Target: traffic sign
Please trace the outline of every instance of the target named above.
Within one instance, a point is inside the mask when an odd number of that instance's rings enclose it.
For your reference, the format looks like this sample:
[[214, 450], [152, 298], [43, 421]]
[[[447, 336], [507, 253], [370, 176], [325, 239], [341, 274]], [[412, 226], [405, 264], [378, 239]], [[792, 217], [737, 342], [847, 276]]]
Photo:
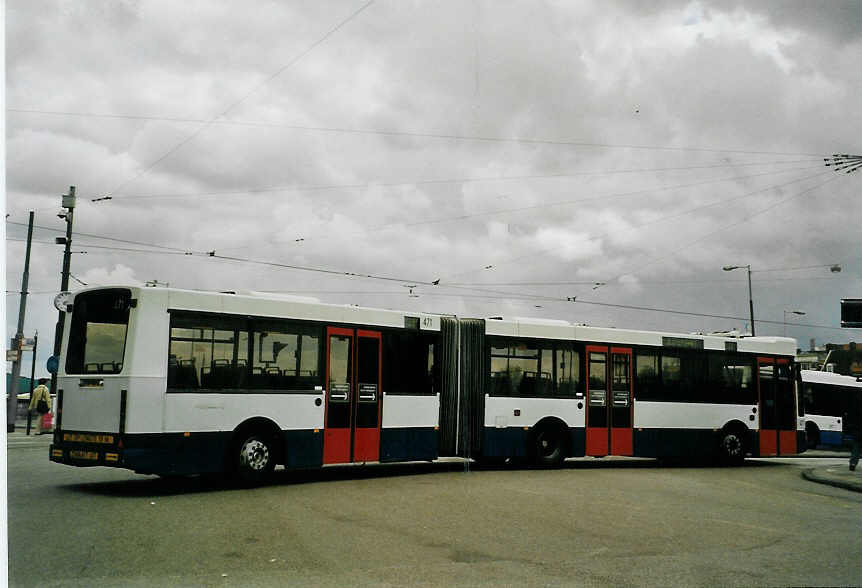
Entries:
[[6, 352], [6, 361], [16, 361], [18, 360], [20, 355], [20, 351], [16, 349], [8, 349]]

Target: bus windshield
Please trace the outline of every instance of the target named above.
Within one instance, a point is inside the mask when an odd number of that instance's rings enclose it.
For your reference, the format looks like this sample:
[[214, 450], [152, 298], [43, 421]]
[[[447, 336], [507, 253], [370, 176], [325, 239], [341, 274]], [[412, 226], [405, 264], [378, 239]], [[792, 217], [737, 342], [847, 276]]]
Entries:
[[118, 374], [122, 371], [131, 302], [131, 291], [126, 289], [110, 289], [83, 293], [75, 297], [67, 350], [66, 374]]

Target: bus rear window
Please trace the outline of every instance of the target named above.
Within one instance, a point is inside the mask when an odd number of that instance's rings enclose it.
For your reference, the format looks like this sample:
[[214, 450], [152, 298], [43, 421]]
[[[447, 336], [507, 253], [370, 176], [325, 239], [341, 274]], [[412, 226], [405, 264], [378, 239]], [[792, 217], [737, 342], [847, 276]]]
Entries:
[[123, 367], [124, 354], [131, 302], [131, 292], [126, 289], [108, 289], [78, 294], [75, 298], [67, 349], [66, 374], [119, 374]]

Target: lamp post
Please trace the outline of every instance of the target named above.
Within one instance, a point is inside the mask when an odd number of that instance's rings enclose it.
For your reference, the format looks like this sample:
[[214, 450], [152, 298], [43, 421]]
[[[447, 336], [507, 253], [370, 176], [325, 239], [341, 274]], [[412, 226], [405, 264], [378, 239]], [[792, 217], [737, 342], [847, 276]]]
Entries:
[[806, 312], [798, 310], [783, 310], [783, 322], [784, 330], [783, 334], [786, 338], [787, 316], [789, 314], [799, 315], [801, 316], [806, 314]]
[[[70, 272], [72, 233], [74, 210], [76, 203], [75, 186], [70, 186], [68, 194], [62, 195], [62, 206], [64, 210], [57, 215], [67, 223], [65, 238], [59, 237], [55, 238], [55, 243], [65, 245], [61, 278], [61, 292], [67, 292]], [[61, 348], [64, 326], [65, 312], [60, 309], [56, 326], [53, 355], [59, 356]], [[51, 385], [50, 390], [52, 395], [57, 395], [57, 375], [55, 371], [51, 376]]]
[[755, 328], [753, 308], [753, 303], [751, 281], [751, 267], [749, 263], [748, 265], [732, 265], [722, 267], [723, 271], [731, 271], [737, 269], [743, 268], [747, 269], [748, 275], [749, 303], [750, 311], [751, 336], [755, 336]]

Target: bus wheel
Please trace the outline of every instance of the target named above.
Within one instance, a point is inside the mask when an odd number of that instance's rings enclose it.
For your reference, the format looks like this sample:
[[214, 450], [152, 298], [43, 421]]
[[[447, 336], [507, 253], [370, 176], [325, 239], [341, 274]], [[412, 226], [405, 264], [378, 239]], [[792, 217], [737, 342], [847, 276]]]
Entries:
[[240, 440], [236, 447], [235, 471], [241, 481], [251, 484], [259, 484], [266, 480], [274, 469], [275, 461], [274, 451], [270, 440], [261, 435], [253, 434]]
[[719, 447], [719, 458], [721, 462], [726, 465], [742, 465], [745, 454], [745, 441], [742, 433], [739, 429], [733, 428], [722, 430]]
[[532, 453], [533, 460], [536, 465], [548, 467], [560, 465], [564, 458], [563, 441], [563, 437], [557, 429], [548, 426], [544, 426], [537, 429], [533, 434]]
[[820, 439], [820, 435], [817, 425], [811, 422], [810, 422], [806, 424], [806, 441], [808, 449], [815, 449], [819, 445]]

